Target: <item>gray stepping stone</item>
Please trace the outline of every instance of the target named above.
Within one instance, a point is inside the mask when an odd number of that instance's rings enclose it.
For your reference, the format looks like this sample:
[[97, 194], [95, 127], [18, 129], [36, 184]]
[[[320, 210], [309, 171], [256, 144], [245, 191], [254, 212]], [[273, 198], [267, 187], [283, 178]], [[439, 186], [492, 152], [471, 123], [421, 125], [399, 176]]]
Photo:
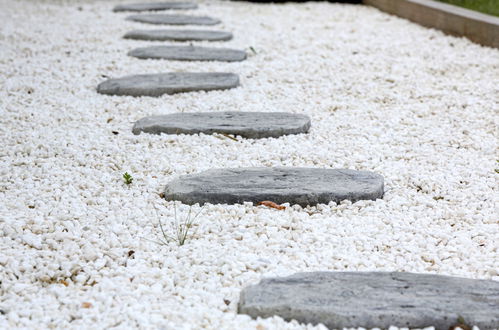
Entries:
[[138, 48], [133, 50], [128, 53], [129, 56], [136, 57], [142, 59], [162, 59], [184, 61], [216, 61], [233, 62], [246, 60], [247, 54], [243, 51], [225, 48], [215, 48], [192, 46], [149, 46], [151, 47]]
[[172, 73], [150, 74], [128, 76], [121, 78], [107, 80], [98, 85], [97, 92], [102, 94], [115, 95], [144, 96], [159, 96], [165, 94], [171, 94], [196, 91], [203, 91], [222, 90], [234, 88], [239, 85], [239, 78], [236, 74], [215, 72], [205, 73], [196, 73], [183, 72], [179, 73]]
[[179, 113], [167, 115], [146, 117], [136, 122], [132, 130], [134, 134], [138, 134], [142, 132], [156, 134], [197, 134], [202, 133], [207, 134], [220, 133], [237, 135], [248, 138], [259, 138], [278, 137], [283, 135], [304, 133], [308, 132], [311, 124], [309, 117], [305, 115], [279, 112], [274, 113], [264, 112], [219, 112], [211, 113], [205, 112], [203, 113]]
[[130, 4], [118, 5], [112, 10], [115, 12], [131, 11], [135, 12], [148, 11], [155, 11], [177, 9], [183, 9], [185, 10], [190, 9], [194, 9], [198, 8], [197, 4], [184, 2], [159, 2], [155, 3], [140, 3]]
[[153, 24], [176, 25], [215, 25], [220, 23], [220, 20], [205, 16], [199, 16], [177, 15], [155, 14], [144, 14], [140, 15], [132, 15], [126, 18], [128, 20], [137, 22]]
[[391, 272], [314, 272], [310, 273], [299, 273], [288, 277], [263, 279], [259, 284], [245, 288], [241, 294], [237, 312], [247, 314], [254, 318], [260, 317], [265, 318], [277, 315], [289, 321], [296, 320], [302, 323], [323, 324], [330, 329], [353, 328], [388, 328], [392, 325], [397, 327], [422, 328], [433, 326], [437, 329], [447, 329], [456, 324], [460, 315], [469, 326], [475, 325], [482, 329], [494, 329], [499, 325], [499, 282], [488, 280], [477, 280], [437, 275]]
[[370, 172], [341, 169], [333, 169], [282, 167], [275, 168], [255, 168], [215, 169], [206, 171], [198, 174], [181, 176], [167, 184], [164, 197], [168, 200], [177, 200], [187, 204], [205, 203], [220, 204], [241, 204], [246, 201], [256, 203], [267, 200], [280, 204], [284, 203], [297, 204], [303, 206], [347, 200], [355, 201], [362, 200], [374, 200], [383, 197], [383, 176]]
[[224, 41], [231, 40], [233, 37], [232, 33], [220, 31], [198, 30], [134, 30], [125, 34], [124, 39], [129, 39], [155, 41]]

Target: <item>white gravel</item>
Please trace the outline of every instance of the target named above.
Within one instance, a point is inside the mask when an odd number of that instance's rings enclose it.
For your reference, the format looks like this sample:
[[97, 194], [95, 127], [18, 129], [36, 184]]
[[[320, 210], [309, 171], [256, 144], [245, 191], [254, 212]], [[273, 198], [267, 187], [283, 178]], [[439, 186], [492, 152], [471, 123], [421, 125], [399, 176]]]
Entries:
[[[201, 43], [249, 50], [249, 59], [239, 63], [195, 63], [141, 60], [125, 56], [130, 49], [155, 43], [120, 39], [130, 29], [156, 27], [125, 21], [126, 13], [111, 13], [116, 1], [68, 2], [54, 1], [0, 0], [0, 139], [0, 328], [69, 328], [256, 329], [313, 329], [278, 317], [257, 321], [236, 313], [239, 291], [264, 276], [287, 275], [300, 271], [335, 270], [387, 270], [432, 273], [499, 280], [498, 169], [499, 51], [412, 24], [368, 7], [325, 3], [269, 5], [219, 1], [201, 1], [199, 9], [188, 12], [223, 19], [223, 24], [212, 28], [234, 32], [235, 38], [229, 42]], [[279, 165], [372, 170], [385, 176], [387, 190], [384, 200], [324, 205], [303, 209], [294, 205], [282, 211], [249, 205], [207, 205], [197, 221], [197, 234], [183, 246], [157, 244], [160, 218], [167, 230], [173, 230], [173, 204], [163, 202], [159, 195], [166, 183], [177, 176], [216, 167], [271, 166]], [[313, 120], [311, 134], [273, 139], [235, 141], [221, 136], [178, 136], [132, 135], [132, 123], [144, 116], [180, 112], [235, 110], [256, 111], [288, 111], [308, 114]], [[230, 71], [240, 74], [242, 87], [227, 91], [141, 98], [102, 96], [95, 92], [96, 85], [107, 78], [131, 74], [186, 71]], [[122, 175], [127, 170], [135, 179], [129, 187], [123, 183]], [[179, 218], [187, 214], [188, 206], [179, 206]]]

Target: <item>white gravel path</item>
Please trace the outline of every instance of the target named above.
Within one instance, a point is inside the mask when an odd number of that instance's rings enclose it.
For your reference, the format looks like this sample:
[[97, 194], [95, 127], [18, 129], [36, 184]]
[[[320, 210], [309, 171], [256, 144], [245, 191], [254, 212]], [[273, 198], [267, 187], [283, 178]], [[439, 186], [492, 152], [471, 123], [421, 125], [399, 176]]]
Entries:
[[[240, 289], [259, 280], [263, 276], [288, 275], [300, 271], [335, 270], [389, 270], [431, 273], [499, 280], [498, 169], [499, 51], [424, 28], [368, 7], [325, 3], [266, 5], [219, 1], [200, 1], [200, 9], [184, 13], [207, 15], [224, 20], [216, 29], [234, 32], [233, 41], [197, 44], [246, 49], [251, 56], [241, 63], [196, 63], [141, 60], [125, 56], [130, 49], [155, 43], [120, 39], [127, 31], [138, 28], [158, 28], [124, 20], [128, 13], [112, 13], [113, 1], [80, 2], [0, 0], [0, 310], [0, 328], [121, 328], [140, 327], [146, 329], [312, 329], [294, 322], [288, 323], [277, 317], [259, 321], [235, 314]], [[279, 165], [372, 170], [385, 176], [387, 192], [383, 200], [325, 205], [304, 209], [294, 206], [281, 211], [248, 205], [207, 205], [199, 219], [196, 237], [181, 247], [156, 245], [159, 218], [171, 230], [174, 206], [158, 197], [165, 184], [177, 176], [216, 167], [271, 166]], [[288, 111], [308, 114], [313, 120], [311, 134], [273, 139], [235, 141], [221, 136], [178, 136], [132, 135], [132, 123], [144, 116], [180, 112], [234, 110], [257, 111]], [[240, 74], [242, 87], [228, 91], [141, 98], [102, 96], [95, 92], [96, 85], [107, 78], [131, 74], [186, 71], [231, 71]], [[127, 187], [121, 176], [127, 170], [135, 180]]]

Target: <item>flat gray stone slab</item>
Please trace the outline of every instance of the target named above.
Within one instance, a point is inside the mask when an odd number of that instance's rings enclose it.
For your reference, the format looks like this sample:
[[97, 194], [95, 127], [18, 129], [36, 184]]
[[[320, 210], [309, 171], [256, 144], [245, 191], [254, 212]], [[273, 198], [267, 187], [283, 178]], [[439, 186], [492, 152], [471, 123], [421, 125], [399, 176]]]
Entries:
[[155, 14], [142, 14], [140, 15], [132, 15], [127, 17], [126, 19], [132, 21], [144, 23], [154, 24], [175, 25], [215, 25], [220, 23], [220, 20], [205, 16], [199, 16], [177, 15]]
[[241, 294], [237, 312], [252, 316], [265, 318], [277, 315], [287, 320], [296, 320], [303, 323], [322, 324], [331, 329], [359, 327], [368, 328], [387, 328], [392, 325], [397, 327], [420, 328], [435, 326], [437, 330], [442, 329], [448, 330], [451, 326], [456, 324], [460, 315], [469, 326], [477, 325], [480, 329], [495, 329], [499, 324], [499, 281], [477, 280], [446, 276], [422, 274], [391, 272], [313, 272], [311, 273], [299, 273], [288, 277], [263, 279], [259, 284], [245, 288]]
[[209, 170], [198, 174], [182, 176], [170, 182], [165, 189], [165, 199], [170, 200], [177, 200], [187, 204], [205, 203], [220, 204], [241, 204], [245, 202], [257, 203], [263, 201], [270, 201], [280, 204], [284, 203], [297, 204], [304, 206], [322, 203], [326, 204], [332, 201], [339, 202], [343, 200], [374, 200], [382, 197], [384, 181], [382, 176], [371, 172], [337, 169], [304, 168], [294, 167], [279, 167], [275, 168], [252, 168], [218, 169]]
[[216, 48], [192, 46], [149, 46], [151, 47], [138, 48], [133, 50], [128, 53], [129, 56], [136, 57], [142, 59], [162, 59], [184, 61], [213, 61], [234, 62], [246, 60], [247, 54], [243, 51], [225, 48]]
[[132, 130], [134, 134], [138, 134], [142, 132], [154, 134], [197, 134], [201, 133], [206, 134], [220, 133], [237, 135], [248, 138], [259, 138], [278, 137], [283, 135], [304, 133], [308, 132], [311, 125], [310, 118], [306, 115], [278, 112], [274, 113], [264, 112], [218, 112], [205, 113], [179, 113], [166, 115], [146, 117], [136, 122]]
[[107, 80], [98, 85], [97, 92], [102, 94], [113, 95], [146, 96], [159, 96], [165, 94], [172, 94], [185, 92], [200, 91], [225, 90], [237, 87], [239, 84], [239, 78], [236, 74], [215, 72], [205, 73], [198, 73], [183, 72], [179, 73], [172, 73], [150, 74], [128, 76], [121, 78]]
[[220, 31], [198, 30], [165, 30], [134, 30], [125, 34], [124, 39], [129, 39], [155, 41], [224, 41], [231, 40], [233, 37], [232, 33]]
[[131, 12], [152, 11], [169, 10], [174, 9], [178, 10], [181, 9], [185, 10], [190, 9], [194, 9], [198, 8], [197, 4], [184, 2], [158, 2], [154, 3], [140, 3], [117, 5], [113, 10], [114, 12], [133, 11]]

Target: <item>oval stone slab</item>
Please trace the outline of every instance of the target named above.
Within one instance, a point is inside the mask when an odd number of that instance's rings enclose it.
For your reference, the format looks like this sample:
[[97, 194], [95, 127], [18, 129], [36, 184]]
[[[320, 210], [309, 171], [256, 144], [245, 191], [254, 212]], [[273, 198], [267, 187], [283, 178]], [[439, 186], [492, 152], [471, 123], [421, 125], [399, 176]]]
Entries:
[[305, 133], [309, 130], [311, 123], [309, 117], [305, 115], [279, 112], [272, 113], [266, 112], [205, 112], [203, 113], [179, 113], [167, 115], [146, 117], [136, 122], [132, 130], [134, 134], [138, 134], [142, 132], [154, 134], [197, 134], [202, 133], [207, 134], [220, 133], [238, 135], [247, 138], [259, 138], [278, 137], [283, 135]]
[[132, 15], [126, 18], [128, 20], [137, 22], [153, 24], [176, 25], [215, 25], [220, 23], [220, 20], [205, 16], [199, 16], [177, 15], [155, 14], [144, 14], [140, 15]]
[[190, 9], [194, 9], [198, 8], [197, 4], [184, 2], [160, 2], [156, 3], [137, 3], [131, 4], [117, 5], [113, 10], [114, 12], [133, 11], [131, 12], [151, 11], [155, 11], [177, 9], [183, 9], [185, 10]]
[[493, 329], [499, 325], [499, 281], [477, 280], [437, 275], [394, 272], [313, 272], [309, 273], [299, 273], [288, 277], [263, 279], [259, 284], [245, 288], [241, 294], [237, 312], [250, 315], [254, 318], [260, 317], [265, 318], [277, 315], [289, 321], [296, 320], [301, 323], [322, 324], [331, 329], [352, 328], [383, 328], [387, 329], [391, 326], [410, 328], [422, 328], [433, 326], [437, 329], [447, 330], [456, 323], [460, 315], [469, 326], [477, 326], [481, 329]]
[[124, 39], [129, 39], [155, 41], [224, 41], [231, 40], [233, 37], [232, 33], [220, 31], [198, 30], [134, 30], [125, 34]]
[[279, 167], [275, 168], [252, 168], [218, 169], [209, 170], [198, 174], [182, 176], [168, 184], [165, 189], [165, 200], [177, 200], [190, 205], [198, 203], [227, 204], [241, 204], [245, 202], [257, 203], [263, 201], [272, 201], [279, 204], [285, 203], [296, 204], [303, 206], [347, 200], [355, 201], [362, 200], [374, 200], [383, 197], [383, 176], [370, 172], [341, 169], [329, 169], [289, 167]]
[[136, 57], [142, 59], [162, 59], [184, 61], [218, 61], [231, 62], [242, 61], [246, 59], [246, 53], [243, 51], [225, 48], [215, 48], [192, 46], [149, 46], [151, 47], [138, 48], [133, 50], [128, 53], [129, 56]]
[[205, 73], [196, 73], [183, 72], [179, 73], [170, 73], [154, 74], [134, 75], [121, 78], [107, 80], [98, 85], [97, 92], [102, 94], [113, 95], [146, 96], [159, 96], [165, 94], [172, 94], [185, 92], [200, 91], [225, 90], [237, 87], [239, 84], [239, 78], [236, 74], [215, 72]]

